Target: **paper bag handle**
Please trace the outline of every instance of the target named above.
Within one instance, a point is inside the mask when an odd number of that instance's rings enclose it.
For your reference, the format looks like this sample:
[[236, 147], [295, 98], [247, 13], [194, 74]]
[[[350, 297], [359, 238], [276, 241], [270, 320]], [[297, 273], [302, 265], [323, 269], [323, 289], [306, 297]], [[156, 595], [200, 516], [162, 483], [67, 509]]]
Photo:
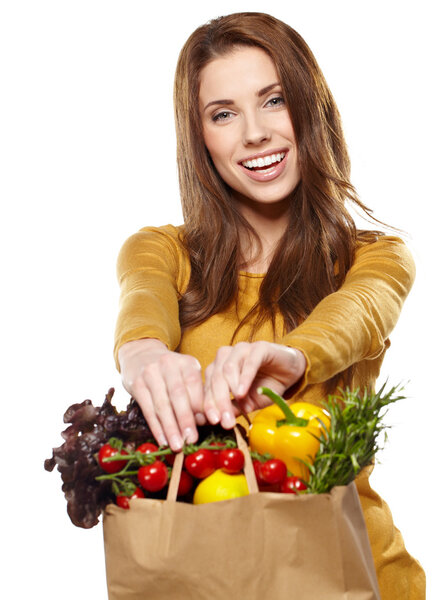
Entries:
[[176, 502], [177, 498], [178, 491], [181, 473], [184, 459], [184, 455], [183, 451], [176, 453], [172, 469], [171, 476], [166, 499], [167, 501]]
[[[248, 446], [239, 430], [237, 424], [234, 428], [238, 448], [243, 452], [245, 460], [244, 471], [250, 495], [259, 492], [258, 486], [250, 453]], [[166, 500], [172, 502], [176, 502], [178, 491], [180, 478], [184, 459], [184, 452], [180, 452], [176, 454], [173, 466]]]
[[239, 449], [243, 452], [245, 460], [244, 473], [246, 478], [247, 484], [250, 494], [254, 494], [259, 492], [258, 484], [257, 481], [252, 461], [249, 448], [245, 440], [240, 432], [239, 427], [236, 425], [234, 428], [236, 439], [237, 444]]

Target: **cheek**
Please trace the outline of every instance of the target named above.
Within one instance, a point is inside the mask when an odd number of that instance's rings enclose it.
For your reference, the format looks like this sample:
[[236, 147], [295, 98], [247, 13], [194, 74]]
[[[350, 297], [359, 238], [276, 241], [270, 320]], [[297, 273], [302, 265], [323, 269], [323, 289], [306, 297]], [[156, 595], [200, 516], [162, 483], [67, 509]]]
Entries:
[[275, 131], [282, 137], [296, 145], [296, 138], [290, 116], [287, 111], [282, 111], [278, 116], [278, 120], [275, 121]]
[[222, 164], [228, 160], [231, 154], [229, 138], [221, 132], [217, 132], [209, 131], [204, 129], [204, 143], [212, 159], [214, 164]]

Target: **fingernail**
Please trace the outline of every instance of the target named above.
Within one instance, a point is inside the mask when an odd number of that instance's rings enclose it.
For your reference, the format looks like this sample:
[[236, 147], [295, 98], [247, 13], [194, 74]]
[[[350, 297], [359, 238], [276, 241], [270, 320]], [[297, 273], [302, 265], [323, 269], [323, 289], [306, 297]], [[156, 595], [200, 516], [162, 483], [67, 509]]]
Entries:
[[244, 396], [246, 393], [246, 389], [244, 385], [242, 384], [238, 387], [237, 394], [239, 396]]
[[170, 446], [174, 451], [178, 451], [181, 450], [183, 445], [183, 441], [179, 436], [175, 435], [171, 438]]
[[187, 443], [192, 443], [196, 441], [195, 436], [195, 432], [190, 428], [186, 428], [184, 431], [184, 442]]
[[206, 421], [205, 415], [199, 412], [195, 414], [195, 420], [198, 426], [199, 425], [204, 425]]
[[221, 423], [224, 428], [230, 428], [234, 426], [236, 421], [235, 420], [233, 415], [227, 411], [224, 411], [222, 415], [222, 419]]
[[208, 419], [210, 422], [213, 425], [219, 422], [219, 415], [216, 409], [209, 409], [208, 413], [207, 414]]
[[158, 442], [160, 446], [168, 446], [168, 443], [166, 439], [162, 434], [158, 439]]

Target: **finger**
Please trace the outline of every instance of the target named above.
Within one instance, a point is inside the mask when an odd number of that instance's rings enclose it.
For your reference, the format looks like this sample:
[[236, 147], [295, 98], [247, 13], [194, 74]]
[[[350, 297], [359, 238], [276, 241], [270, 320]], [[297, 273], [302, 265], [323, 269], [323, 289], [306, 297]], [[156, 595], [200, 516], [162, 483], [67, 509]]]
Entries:
[[252, 412], [258, 408], [257, 404], [252, 397], [248, 394], [248, 395], [239, 400], [237, 400], [237, 403], [239, 407], [240, 413], [248, 413]]
[[254, 410], [261, 409], [274, 403], [269, 397], [264, 394], [258, 393], [258, 389], [263, 387], [272, 389], [277, 394], [281, 395], [285, 392], [285, 387], [276, 378], [270, 377], [261, 377], [255, 381], [250, 390], [248, 395], [251, 400], [254, 404]]
[[[164, 375], [165, 364], [170, 361], [167, 361], [162, 356], [156, 364], [153, 363], [147, 366], [144, 371], [144, 378], [146, 386], [150, 392], [155, 413], [160, 423], [165, 435], [168, 445], [175, 451], [179, 451], [183, 446], [184, 441], [180, 431], [167, 389], [166, 379], [169, 379]], [[175, 373], [175, 369], [170, 369], [170, 373]]]
[[194, 415], [196, 423], [198, 426], [202, 426], [206, 424], [207, 422], [207, 418], [206, 420], [205, 414], [199, 412]]
[[[166, 390], [183, 440], [188, 443], [195, 443], [198, 439], [198, 434], [195, 419], [190, 400], [190, 391], [187, 387], [186, 379], [191, 383], [192, 387], [198, 390], [197, 382], [193, 373], [188, 371], [186, 376], [179, 368], [166, 378]], [[201, 380], [200, 385], [202, 386]]]
[[249, 391], [261, 367], [269, 361], [270, 344], [261, 340], [260, 342], [254, 342], [250, 344], [250, 351], [244, 359], [242, 363], [241, 371], [239, 377], [239, 385], [238, 385], [236, 398], [240, 398], [246, 395]]
[[212, 425], [216, 425], [220, 420], [220, 414], [213, 399], [211, 392], [211, 382], [213, 375], [214, 369], [214, 365], [210, 364], [207, 368], [205, 372], [204, 397], [203, 407], [205, 416]]
[[224, 357], [224, 361], [222, 365], [222, 371], [231, 393], [234, 397], [238, 398], [239, 396], [240, 375], [243, 367], [244, 360], [251, 350], [251, 344], [246, 342], [241, 342], [230, 348], [230, 352]]
[[253, 406], [251, 402], [247, 401], [245, 397], [240, 401], [235, 400], [237, 399], [233, 399], [232, 402], [234, 413], [236, 417], [242, 416], [248, 420], [249, 420], [248, 413], [255, 409], [250, 407]]
[[154, 407], [150, 393], [145, 386], [139, 388], [141, 389], [134, 389], [132, 394], [140, 407], [144, 417], [152, 434], [160, 446], [164, 446], [168, 445], [166, 437], [163, 429], [155, 413]]
[[232, 405], [230, 391], [227, 383], [221, 373], [218, 372], [213, 375], [210, 389], [208, 393], [208, 396], [213, 405], [217, 407], [217, 410], [220, 415], [220, 424], [226, 429], [234, 428], [235, 422], [234, 410]]
[[[207, 411], [211, 411], [211, 407], [215, 406], [220, 416], [220, 421], [222, 426], [227, 429], [232, 428], [235, 423], [234, 411], [231, 400], [231, 391], [224, 372], [224, 367], [227, 360], [231, 357], [233, 348], [229, 347], [224, 347], [219, 349], [211, 371], [206, 382], [205, 407]], [[233, 364], [233, 369], [237, 368], [233, 361]], [[207, 412], [208, 417], [211, 412]]]
[[187, 391], [190, 405], [195, 417], [199, 414], [203, 415], [204, 390], [200, 363], [192, 357], [186, 356], [181, 366], [182, 377]]

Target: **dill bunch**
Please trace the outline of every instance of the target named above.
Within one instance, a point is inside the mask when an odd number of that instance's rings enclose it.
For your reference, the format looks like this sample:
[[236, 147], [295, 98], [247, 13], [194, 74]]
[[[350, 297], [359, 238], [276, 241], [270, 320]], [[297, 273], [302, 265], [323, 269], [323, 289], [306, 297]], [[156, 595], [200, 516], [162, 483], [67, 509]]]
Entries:
[[392, 387], [389, 391], [385, 392], [386, 382], [378, 392], [370, 392], [366, 390], [361, 394], [359, 388], [351, 392], [349, 388], [340, 391], [339, 395], [330, 395], [323, 403], [324, 408], [329, 412], [331, 421], [329, 430], [323, 425], [324, 430], [319, 439], [320, 447], [313, 464], [305, 463], [310, 472], [310, 476], [307, 486], [307, 493], [327, 493], [335, 486], [346, 485], [353, 481], [362, 468], [372, 463], [376, 453], [381, 448], [379, 444], [381, 433], [385, 431], [384, 442], [386, 438], [386, 430], [388, 426], [383, 423], [389, 405], [406, 397], [398, 394], [404, 389], [399, 386]]

